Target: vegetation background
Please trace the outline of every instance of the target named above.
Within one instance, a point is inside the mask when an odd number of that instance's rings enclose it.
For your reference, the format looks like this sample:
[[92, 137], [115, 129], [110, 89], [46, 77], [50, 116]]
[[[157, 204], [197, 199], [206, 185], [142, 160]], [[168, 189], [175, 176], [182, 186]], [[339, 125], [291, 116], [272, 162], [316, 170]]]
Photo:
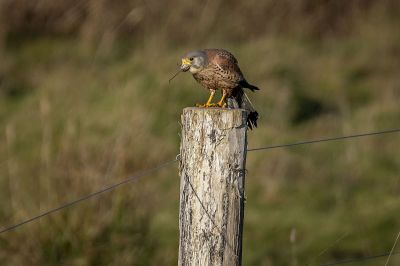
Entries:
[[[82, 0], [0, 0], [0, 227], [7, 226], [124, 179], [138, 172], [175, 157], [179, 148], [180, 114], [183, 108], [206, 100], [208, 94], [188, 75], [181, 74], [168, 86], [168, 80], [176, 70], [181, 56], [188, 51], [206, 47], [226, 48], [234, 53], [249, 81], [259, 86], [262, 90], [250, 96], [260, 112], [259, 128], [249, 132], [249, 147], [253, 147], [396, 128], [400, 125], [400, 0], [298, 0], [234, 1]], [[367, 138], [248, 153], [247, 170], [243, 265], [318, 265], [328, 262], [389, 252], [400, 227], [400, 135], [393, 134]], [[176, 165], [158, 173], [9, 232], [0, 235], [0, 265], [177, 265], [179, 181]], [[382, 258], [350, 265], [383, 265], [386, 258]], [[400, 256], [393, 256], [389, 265], [400, 265]]]

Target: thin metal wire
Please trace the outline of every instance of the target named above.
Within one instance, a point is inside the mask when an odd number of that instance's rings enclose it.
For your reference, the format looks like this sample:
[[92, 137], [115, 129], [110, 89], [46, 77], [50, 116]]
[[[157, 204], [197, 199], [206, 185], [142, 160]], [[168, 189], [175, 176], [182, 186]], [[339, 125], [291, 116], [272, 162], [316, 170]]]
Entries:
[[327, 247], [322, 250], [318, 255], [311, 259], [311, 263], [307, 263], [306, 266], [309, 266], [314, 264], [312, 263], [316, 261], [315, 260], [327, 252], [328, 250], [332, 248], [349, 235], [349, 232], [345, 232], [344, 234], [337, 239], [331, 244]]
[[77, 204], [81, 202], [89, 199], [99, 195], [105, 192], [111, 191], [120, 186], [133, 181], [157, 171], [173, 163], [177, 162], [177, 158], [163, 163], [155, 167], [143, 171], [120, 182], [104, 188], [100, 190], [77, 199], [64, 204], [58, 207], [39, 214], [33, 217], [13, 225], [5, 227], [0, 230], [0, 234], [13, 230], [21, 226], [32, 222], [46, 216]]
[[303, 141], [299, 142], [283, 144], [274, 145], [263, 147], [247, 149], [248, 152], [255, 151], [265, 150], [279, 148], [296, 146], [310, 144], [323, 142], [332, 141], [342, 140], [347, 139], [363, 137], [375, 135], [387, 134], [392, 133], [396, 133], [400, 132], [400, 129], [391, 129], [389, 130], [374, 132], [365, 133], [352, 135], [342, 136], [327, 138], [312, 140]]
[[385, 266], [387, 266], [391, 257], [391, 255], [392, 255], [398, 241], [400, 236], [400, 231], [399, 231], [396, 238], [394, 243], [392, 247], [388, 257], [386, 261]]
[[[357, 258], [353, 258], [340, 261], [333, 262], [324, 264], [320, 265], [322, 266], [330, 266], [347, 264], [355, 262], [365, 261], [369, 260], [376, 259], [388, 256], [391, 254], [389, 253], [385, 253], [383, 254], [376, 255], [370, 256]], [[391, 256], [397, 255], [400, 254], [400, 252], [394, 252], [396, 253], [392, 253]]]

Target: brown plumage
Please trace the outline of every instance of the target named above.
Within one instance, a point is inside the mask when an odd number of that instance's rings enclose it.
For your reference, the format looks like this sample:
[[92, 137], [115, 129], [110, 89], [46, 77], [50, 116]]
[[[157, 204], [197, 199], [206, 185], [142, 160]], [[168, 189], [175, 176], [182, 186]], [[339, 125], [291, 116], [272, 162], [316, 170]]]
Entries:
[[[257, 126], [258, 113], [255, 110], [246, 94], [244, 93], [243, 88], [247, 88], [253, 91], [258, 90], [258, 88], [248, 83], [244, 77], [238, 65], [238, 61], [236, 59], [230, 52], [222, 49], [206, 49], [188, 53], [182, 60], [181, 69], [183, 71], [190, 71], [193, 75], [194, 79], [211, 92], [207, 103], [197, 106], [204, 107], [217, 107], [242, 108], [249, 111], [248, 120], [248, 125], [250, 129]], [[222, 92], [221, 100], [217, 104], [211, 103], [215, 93], [219, 88]]]

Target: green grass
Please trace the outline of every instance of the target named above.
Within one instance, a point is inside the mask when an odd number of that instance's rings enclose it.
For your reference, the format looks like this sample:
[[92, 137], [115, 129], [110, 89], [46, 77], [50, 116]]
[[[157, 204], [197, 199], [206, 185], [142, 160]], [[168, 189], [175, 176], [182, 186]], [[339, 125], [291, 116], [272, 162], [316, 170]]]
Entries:
[[[190, 48], [183, 46], [161, 45], [156, 53], [149, 47], [135, 47], [128, 50], [125, 41], [117, 42], [110, 53], [89, 52], [74, 38], [40, 37], [7, 47], [0, 74], [5, 81], [0, 84], [0, 226], [10, 225], [121, 180], [139, 171], [175, 157], [179, 149], [180, 115], [182, 108], [206, 100], [208, 94], [189, 75], [181, 74], [168, 85], [180, 56]], [[399, 228], [400, 156], [399, 152], [400, 138], [395, 134], [353, 140], [250, 153], [247, 160], [246, 201], [243, 259], [244, 265], [318, 265], [325, 262], [389, 252]], [[249, 81], [259, 86], [262, 90], [250, 96], [260, 112], [259, 128], [249, 133], [249, 146], [254, 147], [400, 127], [399, 70], [397, 21], [376, 24], [365, 21], [351, 36], [332, 38], [301, 38], [297, 35], [262, 35], [249, 41], [229, 42], [230, 37], [210, 36], [216, 43], [233, 51]], [[158, 173], [10, 232], [0, 235], [0, 265], [174, 265], [177, 261], [178, 236], [179, 180], [176, 165]], [[381, 259], [352, 265], [375, 265], [384, 263]], [[400, 261], [399, 256], [393, 256], [390, 265], [397, 265]], [[290, 233], [296, 230], [296, 239], [290, 242]]]

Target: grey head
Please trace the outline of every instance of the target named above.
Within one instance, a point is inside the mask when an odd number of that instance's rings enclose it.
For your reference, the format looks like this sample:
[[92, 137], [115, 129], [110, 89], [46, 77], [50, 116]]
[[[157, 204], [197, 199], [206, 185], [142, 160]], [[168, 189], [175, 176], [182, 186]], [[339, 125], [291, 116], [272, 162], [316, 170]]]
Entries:
[[200, 51], [195, 51], [187, 53], [182, 59], [182, 62], [180, 68], [183, 72], [189, 71], [193, 74], [194, 74], [200, 71], [205, 67], [207, 66], [208, 62], [207, 57], [207, 53], [206, 55], [205, 51], [199, 50]]

